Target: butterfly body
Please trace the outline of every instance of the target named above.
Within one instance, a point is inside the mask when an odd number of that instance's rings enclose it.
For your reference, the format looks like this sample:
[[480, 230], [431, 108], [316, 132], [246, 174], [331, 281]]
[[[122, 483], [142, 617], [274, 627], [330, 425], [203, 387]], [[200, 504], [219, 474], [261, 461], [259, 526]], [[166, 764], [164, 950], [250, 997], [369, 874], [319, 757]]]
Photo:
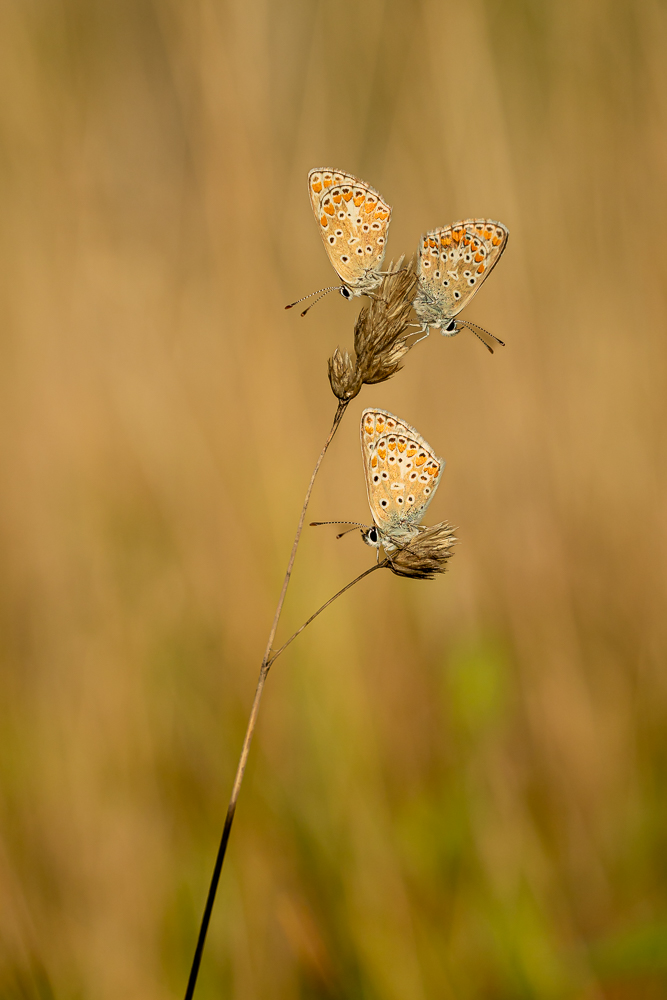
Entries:
[[509, 233], [502, 223], [484, 219], [469, 219], [427, 233], [422, 239], [419, 252], [418, 273], [419, 285], [413, 306], [422, 323], [420, 332], [427, 336], [431, 328], [440, 329], [443, 336], [454, 336], [464, 326], [454, 318], [469, 302], [498, 261], [506, 245]]
[[377, 288], [382, 280], [381, 267], [386, 247], [387, 233], [391, 216], [391, 208], [374, 189], [351, 174], [326, 168], [315, 168], [308, 173], [308, 185], [311, 205], [328, 256], [342, 283], [340, 291], [345, 298], [367, 294]]
[[362, 537], [367, 544], [377, 548], [381, 545], [388, 554], [408, 544], [420, 531], [420, 523], [428, 506], [436, 491], [444, 468], [444, 461], [436, 456], [431, 448], [412, 426], [387, 411], [370, 408], [363, 412], [361, 422], [361, 442], [368, 499], [375, 525], [362, 531]]

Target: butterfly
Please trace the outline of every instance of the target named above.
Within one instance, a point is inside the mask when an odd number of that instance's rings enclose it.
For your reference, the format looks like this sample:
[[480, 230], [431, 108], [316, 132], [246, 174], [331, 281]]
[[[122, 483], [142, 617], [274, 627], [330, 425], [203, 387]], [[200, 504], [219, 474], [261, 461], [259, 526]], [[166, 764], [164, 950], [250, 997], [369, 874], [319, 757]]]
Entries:
[[419, 287], [413, 306], [421, 321], [420, 331], [427, 338], [431, 327], [439, 329], [443, 336], [453, 336], [466, 326], [478, 336], [492, 353], [492, 348], [483, 335], [502, 345], [502, 341], [470, 322], [455, 320], [456, 316], [470, 301], [498, 261], [505, 248], [509, 233], [503, 223], [482, 219], [470, 219], [426, 233], [422, 240], [419, 251], [418, 273]]
[[360, 424], [361, 446], [368, 499], [374, 524], [369, 527], [355, 522], [313, 522], [314, 524], [345, 523], [360, 527], [364, 543], [379, 550], [381, 545], [388, 554], [407, 545], [420, 531], [419, 525], [437, 489], [445, 464], [413, 427], [389, 412], [381, 409], [370, 408], [363, 411]]
[[[364, 182], [350, 174], [326, 168], [314, 168], [308, 174], [308, 187], [312, 208], [328, 257], [343, 284], [319, 290], [324, 294], [336, 289], [347, 299], [372, 292], [382, 281], [381, 265], [385, 254], [388, 228], [391, 217], [391, 207], [385, 203], [379, 193]], [[305, 296], [285, 308], [290, 308], [311, 296]]]

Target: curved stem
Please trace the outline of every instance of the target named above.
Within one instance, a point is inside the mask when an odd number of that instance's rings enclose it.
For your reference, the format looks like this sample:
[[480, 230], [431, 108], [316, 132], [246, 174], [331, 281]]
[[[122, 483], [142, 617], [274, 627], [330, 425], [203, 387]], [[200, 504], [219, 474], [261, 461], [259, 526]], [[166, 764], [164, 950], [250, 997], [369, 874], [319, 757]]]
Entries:
[[359, 575], [340, 590], [316, 611], [270, 658], [268, 665], [269, 668], [273, 663], [303, 630], [317, 617], [337, 599], [361, 580], [377, 570], [384, 568], [388, 565], [388, 560], [385, 559], [381, 562], [376, 564]]
[[341, 401], [338, 405], [331, 429], [316, 463], [306, 492], [290, 556], [276, 610], [270, 632], [262, 664], [270, 662], [270, 655], [291, 576], [298, 546], [303, 528], [306, 513], [315, 480], [322, 462], [341, 421], [348, 405], [348, 401]]
[[202, 919], [185, 995], [185, 1000], [192, 1000], [197, 980], [202, 954], [235, 812], [236, 806], [249, 754], [250, 746], [256, 725], [262, 693], [271, 664], [295, 636], [290, 639], [273, 657], [271, 652], [291, 576], [311, 494], [318, 471], [345, 412], [349, 401], [340, 401], [331, 428], [315, 466], [305, 496], [289, 560], [261, 666], [259, 677], [235, 777], [232, 791]]

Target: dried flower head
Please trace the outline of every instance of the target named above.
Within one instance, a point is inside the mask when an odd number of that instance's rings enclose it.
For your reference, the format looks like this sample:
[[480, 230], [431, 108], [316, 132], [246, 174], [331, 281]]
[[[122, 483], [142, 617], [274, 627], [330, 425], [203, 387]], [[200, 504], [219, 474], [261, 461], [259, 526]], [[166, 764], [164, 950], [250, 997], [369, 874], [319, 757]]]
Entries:
[[329, 379], [335, 395], [342, 401], [348, 401], [358, 394], [363, 384], [375, 384], [385, 381], [400, 370], [402, 360], [410, 348], [406, 339], [409, 335], [409, 320], [417, 283], [417, 276], [411, 268], [402, 267], [403, 261], [402, 257], [398, 262], [396, 270], [390, 264], [390, 273], [384, 277], [377, 291], [372, 293], [369, 305], [361, 310], [355, 326], [354, 338], [355, 360], [337, 348], [329, 362]]
[[387, 556], [388, 567], [397, 575], [414, 579], [433, 579], [437, 574], [446, 572], [447, 562], [453, 553], [452, 548], [455, 543], [454, 528], [445, 521], [433, 526], [424, 528], [406, 545]]
[[331, 386], [334, 393], [341, 402], [349, 401], [358, 394], [363, 383], [361, 375], [354, 360], [350, 356], [347, 351], [343, 352], [337, 347], [328, 362], [328, 373]]

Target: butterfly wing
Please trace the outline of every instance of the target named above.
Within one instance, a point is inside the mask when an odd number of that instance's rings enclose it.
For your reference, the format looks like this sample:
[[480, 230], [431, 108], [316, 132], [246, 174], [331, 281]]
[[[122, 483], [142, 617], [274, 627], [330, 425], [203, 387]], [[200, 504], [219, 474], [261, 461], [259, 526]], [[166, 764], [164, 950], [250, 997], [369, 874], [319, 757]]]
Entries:
[[435, 455], [431, 448], [414, 428], [387, 411], [376, 409], [365, 409], [361, 419], [361, 442], [368, 499], [374, 521], [382, 533], [394, 538], [410, 532], [421, 520], [437, 489], [445, 463]]
[[420, 245], [418, 268], [419, 288], [414, 305], [416, 312], [429, 325], [446, 326], [470, 301], [498, 261], [505, 248], [509, 233], [503, 223], [482, 219], [470, 219], [426, 233]]
[[354, 176], [340, 171], [317, 168], [309, 171], [308, 182], [311, 205], [330, 261], [343, 282], [352, 289], [368, 290], [380, 284], [379, 272], [384, 257], [391, 209], [374, 189]]

